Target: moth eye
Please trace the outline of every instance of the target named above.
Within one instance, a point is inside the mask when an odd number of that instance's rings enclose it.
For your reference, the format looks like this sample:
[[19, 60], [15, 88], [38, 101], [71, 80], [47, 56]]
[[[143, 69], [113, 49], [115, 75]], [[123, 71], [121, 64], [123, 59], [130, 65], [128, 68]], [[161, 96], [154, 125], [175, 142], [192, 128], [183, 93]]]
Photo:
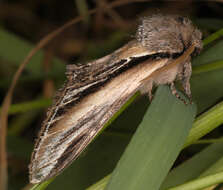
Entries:
[[187, 17], [179, 16], [176, 18], [177, 21], [184, 25], [190, 25], [191, 23], [191, 22]]
[[181, 24], [185, 24], [184, 23], [185, 18], [181, 16], [178, 16], [177, 18], [177, 22], [178, 20]]

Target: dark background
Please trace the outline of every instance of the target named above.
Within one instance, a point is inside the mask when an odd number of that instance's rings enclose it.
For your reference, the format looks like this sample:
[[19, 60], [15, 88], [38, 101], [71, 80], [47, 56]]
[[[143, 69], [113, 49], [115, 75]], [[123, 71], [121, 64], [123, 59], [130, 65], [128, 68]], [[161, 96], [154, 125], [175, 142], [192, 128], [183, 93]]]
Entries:
[[[2, 101], [10, 84], [12, 77], [19, 65], [28, 53], [41, 39], [61, 26], [70, 20], [74, 18], [82, 16], [84, 19], [68, 28], [49, 43], [44, 48], [28, 65], [21, 76], [13, 96], [13, 104], [26, 103], [10, 112], [9, 118], [8, 135], [8, 151], [9, 189], [19, 189], [28, 184], [28, 165], [35, 138], [40, 127], [45, 114], [46, 108], [50, 105], [52, 97], [56, 89], [60, 87], [65, 79], [64, 73], [65, 69], [65, 64], [70, 63], [86, 62], [88, 60], [98, 58], [111, 52], [119, 47], [127, 41], [134, 38], [134, 33], [140, 17], [160, 13], [167, 13], [189, 16], [196, 25], [202, 30], [203, 38], [223, 27], [223, 5], [220, 0], [215, 2], [203, 1], [195, 2], [191, 1], [125, 1], [119, 0], [120, 5], [113, 8], [108, 7], [116, 1], [102, 0], [75, 0], [71, 1], [47, 0], [32, 1], [26, 0], [0, 0], [0, 100]], [[111, 128], [97, 139], [74, 164], [53, 182], [48, 189], [56, 189], [76, 187], [75, 189], [84, 189], [111, 172], [129, 140], [134, 128], [140, 121], [147, 106], [141, 101], [136, 101], [136, 105], [132, 106], [122, 114], [124, 115], [113, 123]], [[179, 162], [186, 159], [196, 151], [192, 148], [184, 153], [178, 161]], [[111, 134], [118, 129], [119, 132], [124, 132], [123, 137], [118, 137]], [[219, 130], [213, 132], [212, 136], [220, 136], [222, 132]], [[95, 13], [90, 15], [86, 13], [93, 9], [97, 9]], [[133, 113], [138, 108], [137, 116]], [[132, 118], [130, 123], [128, 118]]]

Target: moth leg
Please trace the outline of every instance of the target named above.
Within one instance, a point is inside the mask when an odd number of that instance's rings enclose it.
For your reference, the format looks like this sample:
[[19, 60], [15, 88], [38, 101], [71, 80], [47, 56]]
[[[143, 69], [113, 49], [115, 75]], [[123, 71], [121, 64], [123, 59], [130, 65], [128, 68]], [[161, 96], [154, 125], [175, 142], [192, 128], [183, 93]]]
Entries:
[[148, 90], [148, 94], [150, 102], [152, 101], [153, 97], [152, 92], [152, 88], [149, 92]]
[[187, 103], [178, 93], [175, 87], [174, 82], [173, 82], [171, 83], [170, 84], [170, 88], [173, 95], [175, 96], [185, 104], [187, 104]]
[[152, 91], [152, 84], [151, 86], [147, 86], [147, 94], [149, 98], [150, 102], [151, 102], [153, 98]]
[[144, 94], [148, 95], [150, 102], [151, 102], [153, 97], [152, 93], [153, 83], [152, 81], [147, 81], [146, 83], [140, 90], [141, 93]]
[[153, 86], [153, 82], [149, 82], [147, 85], [147, 92], [150, 102], [151, 102], [153, 98], [152, 91]]
[[182, 86], [186, 95], [187, 95], [190, 100], [190, 103], [192, 103], [191, 91], [190, 86], [190, 79], [192, 71], [191, 63], [192, 62], [188, 61], [186, 62], [185, 62], [183, 70]]

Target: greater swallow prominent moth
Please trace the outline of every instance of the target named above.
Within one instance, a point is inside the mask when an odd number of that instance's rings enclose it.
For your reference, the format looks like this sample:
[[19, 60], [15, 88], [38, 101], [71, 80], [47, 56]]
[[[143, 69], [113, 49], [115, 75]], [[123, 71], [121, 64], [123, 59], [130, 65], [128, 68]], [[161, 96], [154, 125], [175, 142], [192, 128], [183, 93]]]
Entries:
[[92, 140], [104, 125], [120, 108], [126, 101], [138, 91], [145, 93], [152, 99], [152, 89], [154, 85], [169, 84], [174, 95], [177, 95], [174, 85], [175, 80], [180, 81], [186, 95], [191, 98], [190, 84], [189, 82], [191, 74], [191, 56], [200, 52], [202, 48], [201, 33], [191, 22], [188, 18], [175, 15], [155, 15], [143, 18], [137, 30], [135, 39], [131, 41], [119, 49], [108, 55], [99, 59], [84, 64], [74, 65], [67, 65], [67, 70], [66, 72], [67, 80], [56, 96], [53, 105], [49, 110], [41, 129], [32, 154], [31, 163], [29, 167], [30, 179], [30, 183], [39, 183], [52, 177], [58, 175], [61, 171], [72, 163], [80, 154]]

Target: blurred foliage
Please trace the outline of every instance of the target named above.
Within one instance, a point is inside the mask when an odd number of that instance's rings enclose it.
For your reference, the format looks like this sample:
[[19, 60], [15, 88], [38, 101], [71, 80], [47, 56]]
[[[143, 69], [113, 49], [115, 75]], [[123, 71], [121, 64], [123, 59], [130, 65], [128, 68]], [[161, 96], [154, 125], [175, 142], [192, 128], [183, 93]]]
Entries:
[[[193, 59], [193, 73], [191, 81], [193, 99], [197, 106], [197, 117], [194, 126], [201, 118], [203, 122], [197, 133], [195, 128], [190, 131], [190, 135], [195, 134], [197, 138], [188, 144], [195, 144], [184, 149], [176, 160], [172, 171], [166, 176], [182, 146], [174, 147], [170, 144], [170, 140], [175, 138], [170, 135], [177, 133], [186, 133], [180, 123], [172, 126], [182, 130], [167, 128], [173, 131], [157, 130], [157, 138], [153, 138], [154, 150], [153, 155], [163, 154], [159, 135], [168, 138], [167, 143], [163, 144], [163, 148], [167, 153], [175, 148], [174, 159], [167, 162], [165, 171], [155, 168], [153, 172], [163, 176], [158, 179], [162, 190], [190, 181], [192, 183], [211, 176], [222, 171], [222, 143], [218, 142], [223, 133], [221, 126], [222, 105], [223, 91], [223, 42], [222, 38], [223, 16], [223, 4], [219, 2], [203, 2], [183, 1], [179, 3], [162, 1], [163, 2], [151, 1], [134, 3], [130, 1], [122, 6], [113, 9], [105, 7], [114, 1], [98, 0], [79, 0], [62, 2], [58, 1], [47, 1], [1, 0], [0, 5], [0, 99], [3, 100], [11, 81], [13, 75], [21, 62], [32, 48], [46, 35], [50, 32], [61, 26], [70, 19], [82, 15], [84, 20], [66, 30], [33, 57], [20, 78], [13, 99], [10, 111], [8, 134], [8, 148], [9, 190], [23, 189], [28, 183], [28, 165], [35, 138], [45, 114], [46, 109], [50, 104], [52, 95], [62, 84], [65, 79], [65, 63], [85, 62], [88, 60], [98, 58], [112, 52], [126, 42], [134, 37], [134, 33], [139, 17], [156, 13], [173, 13], [189, 15], [201, 30], [206, 40], [204, 49], [200, 55]], [[142, 123], [143, 116], [155, 108], [149, 105], [147, 97], [139, 97], [93, 142], [74, 164], [53, 180], [47, 189], [70, 189], [83, 190], [95, 183], [112, 172], [120, 159], [133, 134], [138, 126], [147, 125]], [[210, 146], [200, 145], [195, 145], [197, 140], [201, 136], [205, 140], [212, 139]], [[153, 131], [149, 128], [143, 138], [151, 138]], [[87, 15], [88, 10], [99, 8], [94, 15]], [[105, 189], [96, 185], [89, 189]], [[136, 152], [136, 158], [143, 158], [141, 154]], [[36, 188], [44, 189], [48, 183]], [[106, 184], [109, 180], [109, 176], [102, 182]], [[162, 109], [168, 111], [170, 104]], [[176, 107], [176, 114], [181, 113]], [[183, 137], [179, 143], [184, 143]], [[173, 113], [169, 118], [175, 117]], [[168, 96], [168, 91], [163, 94]], [[161, 114], [160, 120], [164, 119]]]

